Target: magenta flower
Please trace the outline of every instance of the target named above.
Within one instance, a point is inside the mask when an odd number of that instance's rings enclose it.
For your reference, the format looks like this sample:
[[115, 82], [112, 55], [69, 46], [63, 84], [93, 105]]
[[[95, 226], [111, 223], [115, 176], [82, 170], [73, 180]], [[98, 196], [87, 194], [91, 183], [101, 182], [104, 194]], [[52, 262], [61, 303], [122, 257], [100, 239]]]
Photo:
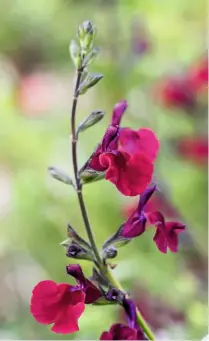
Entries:
[[121, 193], [127, 196], [135, 196], [143, 192], [151, 181], [154, 168], [153, 163], [157, 155], [159, 148], [159, 142], [152, 130], [145, 128], [140, 129], [137, 131], [127, 128], [120, 128], [119, 125], [123, 114], [127, 106], [126, 101], [116, 104], [113, 111], [112, 121], [105, 134], [101, 143], [97, 148], [95, 152], [92, 156], [87, 166], [89, 168], [99, 172], [105, 172], [105, 178], [114, 184]]
[[78, 324], [78, 320], [85, 308], [85, 304], [92, 303], [98, 299], [101, 295], [100, 291], [87, 279], [85, 277], [80, 266], [81, 265], [69, 265], [66, 272], [76, 278], [78, 285], [74, 286], [64, 283], [58, 284], [50, 280], [42, 281], [37, 284], [33, 290], [32, 295], [30, 309], [31, 313], [38, 322], [42, 324], [53, 324], [51, 330], [56, 333], [61, 333], [63, 334], [75, 332], [79, 330]]
[[156, 211], [157, 212], [150, 212], [146, 215], [148, 220], [150, 224], [155, 225], [156, 228], [156, 232], [153, 239], [155, 242], [159, 250], [163, 253], [167, 253], [167, 249], [169, 248], [171, 252], [177, 252], [178, 250], [178, 235], [179, 233], [184, 231], [186, 226], [183, 224], [179, 222], [165, 222], [165, 220], [163, 216], [160, 212]]
[[156, 190], [156, 185], [152, 185], [154, 186], [150, 187], [144, 191], [140, 197], [139, 203], [137, 207], [132, 213], [128, 219], [123, 225], [122, 229], [121, 230], [121, 236], [122, 236], [126, 238], [133, 238], [138, 236], [142, 234], [145, 230], [147, 219], [144, 210], [144, 208], [148, 201]]
[[56, 333], [62, 333], [62, 334], [75, 332], [79, 330], [78, 324], [78, 320], [85, 308], [85, 294], [82, 289], [77, 288], [77, 290], [74, 286], [64, 283], [58, 284], [50, 280], [46, 280], [38, 283], [33, 290], [32, 294], [31, 303], [30, 309], [31, 313], [38, 322], [42, 324], [53, 324], [51, 330]]

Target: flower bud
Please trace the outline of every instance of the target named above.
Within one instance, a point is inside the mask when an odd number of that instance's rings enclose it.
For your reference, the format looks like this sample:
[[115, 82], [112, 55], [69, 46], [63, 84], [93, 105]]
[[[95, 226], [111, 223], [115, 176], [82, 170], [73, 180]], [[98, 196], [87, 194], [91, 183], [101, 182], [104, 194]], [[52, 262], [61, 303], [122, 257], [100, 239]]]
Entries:
[[48, 170], [50, 175], [54, 178], [64, 183], [69, 185], [73, 185], [74, 187], [72, 179], [65, 173], [57, 168], [53, 167], [49, 167]]
[[103, 111], [99, 110], [95, 110], [84, 119], [79, 125], [77, 130], [77, 134], [81, 131], [83, 131], [92, 126], [98, 122], [103, 118], [105, 113]]
[[98, 83], [103, 77], [103, 75], [98, 73], [92, 73], [94, 74], [89, 74], [83, 82], [79, 87], [78, 92], [79, 95], [86, 93], [88, 89], [92, 87]]
[[80, 42], [81, 47], [84, 51], [88, 51], [91, 47], [92, 46], [95, 32], [95, 29], [92, 23], [88, 20], [85, 20], [80, 26], [79, 24], [78, 31], [78, 35]]
[[116, 257], [118, 253], [116, 248], [114, 246], [110, 246], [102, 250], [102, 256], [103, 260], [108, 259], [112, 259]]
[[87, 184], [104, 179], [105, 175], [105, 174], [106, 173], [102, 172], [95, 171], [91, 169], [87, 169], [83, 170], [83, 168], [80, 173], [81, 181], [82, 179], [82, 184]]
[[68, 246], [66, 255], [71, 258], [78, 259], [93, 261], [94, 259], [92, 253], [79, 245], [79, 244], [73, 242]]

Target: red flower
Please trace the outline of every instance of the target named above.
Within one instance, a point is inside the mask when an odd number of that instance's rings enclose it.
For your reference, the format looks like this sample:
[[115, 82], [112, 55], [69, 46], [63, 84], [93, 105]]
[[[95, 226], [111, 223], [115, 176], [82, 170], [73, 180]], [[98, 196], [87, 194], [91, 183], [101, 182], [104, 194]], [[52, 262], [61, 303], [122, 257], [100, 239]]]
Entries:
[[163, 105], [167, 106], [165, 107], [176, 108], [188, 109], [192, 108], [195, 104], [196, 100], [195, 92], [189, 80], [185, 78], [168, 78], [163, 81], [158, 87], [159, 97]]
[[193, 162], [197, 164], [198, 165], [207, 165], [208, 161], [208, 138], [199, 136], [195, 137], [196, 136], [190, 137], [191, 136], [183, 138], [178, 142], [177, 146], [177, 150], [180, 155], [185, 159]]
[[105, 172], [105, 178], [114, 184], [121, 193], [127, 196], [134, 196], [142, 193], [150, 182], [151, 181], [154, 168], [153, 163], [157, 155], [159, 148], [159, 142], [153, 132], [149, 129], [145, 128], [135, 131], [128, 128], [119, 128], [120, 121], [127, 106], [126, 102], [124, 101], [116, 105], [113, 111], [112, 122], [105, 134], [102, 141], [90, 159], [87, 165], [87, 168], [100, 172]]
[[79, 330], [78, 324], [78, 320], [85, 308], [85, 293], [80, 289], [65, 283], [57, 284], [51, 280], [47, 280], [38, 283], [33, 290], [32, 294], [30, 310], [32, 314], [37, 321], [42, 324], [53, 324], [51, 330], [57, 333], [62, 333], [62, 334], [75, 332]]
[[105, 331], [101, 334], [100, 339], [101, 340], [146, 340], [142, 332], [134, 328], [130, 328], [129, 326], [122, 324], [118, 323], [112, 325], [109, 331]]
[[177, 222], [165, 222], [165, 220], [162, 214], [158, 211], [154, 212], [150, 212], [146, 214], [148, 220], [150, 224], [155, 225], [157, 229], [153, 239], [155, 242], [159, 250], [163, 253], [167, 253], [167, 249], [169, 248], [171, 252], [177, 252], [178, 250], [178, 235], [179, 233], [184, 231], [185, 229], [185, 225], [181, 223]]
[[75, 332], [79, 330], [78, 324], [78, 320], [85, 308], [85, 304], [92, 303], [102, 296], [100, 292], [88, 279], [86, 279], [79, 264], [76, 264], [66, 266], [67, 273], [76, 278], [78, 285], [74, 286], [64, 283], [58, 284], [50, 280], [43, 281], [37, 284], [33, 290], [32, 294], [30, 310], [35, 319], [42, 324], [53, 324], [51, 329], [56, 333], [61, 333], [63, 334]]

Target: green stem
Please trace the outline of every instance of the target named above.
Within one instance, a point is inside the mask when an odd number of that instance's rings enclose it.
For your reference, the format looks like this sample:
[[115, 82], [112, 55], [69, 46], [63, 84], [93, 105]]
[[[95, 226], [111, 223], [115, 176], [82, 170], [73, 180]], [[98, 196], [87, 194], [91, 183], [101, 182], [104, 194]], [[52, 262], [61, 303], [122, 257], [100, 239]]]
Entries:
[[100, 264], [102, 263], [95, 241], [91, 227], [88, 217], [88, 215], [84, 201], [82, 191], [82, 186], [78, 169], [77, 152], [77, 145], [76, 122], [76, 113], [78, 98], [78, 89], [81, 81], [82, 71], [83, 70], [77, 70], [76, 84], [75, 85], [73, 101], [71, 113], [71, 118], [70, 116], [71, 122], [72, 144], [72, 160], [73, 164], [74, 174], [76, 185], [76, 190], [79, 204], [81, 213], [83, 220], [86, 232], [94, 253], [97, 263]]
[[[151, 340], [155, 340], [155, 339], [154, 335], [139, 311], [137, 307], [136, 310], [137, 321], [139, 325], [143, 330], [146, 334], [150, 341]], [[125, 292], [125, 291], [120, 283], [114, 276], [112, 272], [108, 269], [107, 268], [106, 275], [106, 276], [111, 284], [116, 288], [123, 292]]]

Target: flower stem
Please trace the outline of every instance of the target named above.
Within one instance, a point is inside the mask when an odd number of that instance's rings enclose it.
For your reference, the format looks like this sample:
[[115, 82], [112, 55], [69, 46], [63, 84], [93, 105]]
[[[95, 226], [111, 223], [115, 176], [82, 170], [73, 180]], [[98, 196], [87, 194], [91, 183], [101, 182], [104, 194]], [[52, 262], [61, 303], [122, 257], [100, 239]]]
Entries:
[[74, 174], [76, 185], [76, 190], [78, 198], [80, 209], [82, 216], [85, 228], [87, 235], [92, 247], [96, 260], [100, 265], [101, 263], [101, 259], [95, 242], [93, 234], [88, 217], [87, 211], [85, 205], [82, 192], [82, 184], [80, 178], [79, 171], [78, 173], [77, 151], [77, 146], [76, 125], [76, 113], [78, 98], [78, 90], [81, 80], [82, 72], [82, 68], [81, 70], [77, 70], [76, 77], [76, 83], [74, 91], [73, 101], [71, 113], [71, 122], [72, 144], [72, 160], [73, 164]]
[[[155, 340], [155, 339], [154, 335], [139, 311], [137, 307], [136, 310], [137, 321], [139, 325], [143, 330], [149, 339], [150, 340]], [[124, 290], [122, 286], [119, 281], [115, 278], [111, 270], [107, 269], [106, 274], [106, 276], [111, 284], [116, 288], [123, 292], [124, 292]]]
[[[78, 90], [80, 83], [82, 74], [82, 70], [77, 70], [76, 79], [76, 83], [74, 91], [73, 101], [71, 113], [71, 122], [72, 144], [72, 158], [74, 173], [76, 188], [80, 209], [82, 216], [86, 232], [97, 262], [100, 268], [100, 270], [106, 277], [110, 283], [116, 288], [123, 292], [125, 291], [121, 285], [113, 275], [111, 271], [103, 264], [98, 250], [95, 241], [94, 237], [89, 220], [88, 215], [83, 197], [82, 190], [82, 185], [80, 177], [78, 170], [77, 153], [77, 139], [78, 137], [76, 133], [76, 113], [78, 98]], [[143, 330], [146, 334], [149, 340], [154, 340], [154, 336], [138, 310], [137, 308], [136, 312], [137, 316], [137, 321], [139, 325]]]

